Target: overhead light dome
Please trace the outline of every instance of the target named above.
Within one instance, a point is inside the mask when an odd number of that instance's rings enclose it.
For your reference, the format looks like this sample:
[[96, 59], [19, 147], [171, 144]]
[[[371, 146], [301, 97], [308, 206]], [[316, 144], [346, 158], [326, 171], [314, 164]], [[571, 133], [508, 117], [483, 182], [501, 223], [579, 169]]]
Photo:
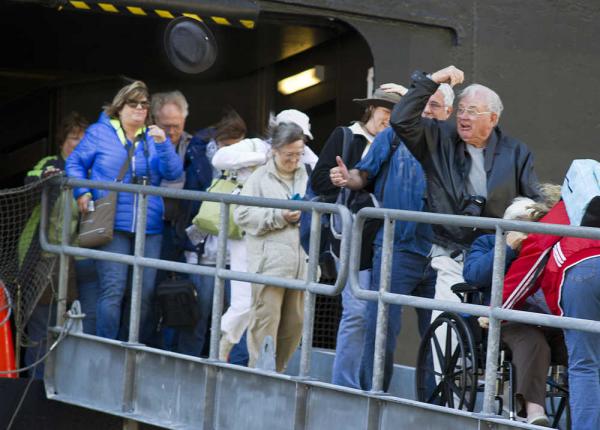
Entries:
[[205, 71], [211, 68], [215, 62], [217, 55], [217, 47], [213, 33], [210, 30], [205, 24], [186, 17], [179, 17], [171, 21], [165, 29], [164, 38], [164, 47], [168, 58], [171, 64], [178, 70], [187, 74], [197, 74]]

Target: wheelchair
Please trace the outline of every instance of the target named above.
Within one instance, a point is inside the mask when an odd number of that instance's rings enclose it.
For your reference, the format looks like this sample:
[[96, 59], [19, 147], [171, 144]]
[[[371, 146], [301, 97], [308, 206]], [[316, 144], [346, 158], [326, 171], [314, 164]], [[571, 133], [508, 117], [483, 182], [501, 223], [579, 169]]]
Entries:
[[[463, 410], [471, 411], [475, 409], [478, 393], [483, 393], [484, 385], [482, 380], [484, 375], [487, 345], [487, 330], [479, 325], [477, 317], [450, 312], [443, 312], [433, 321], [424, 334], [420, 344], [417, 361], [415, 382], [417, 401]], [[546, 382], [547, 415], [553, 428], [558, 428], [564, 413], [566, 417], [567, 427], [563, 426], [563, 430], [569, 430], [569, 422], [568, 389], [564, 367], [552, 364], [550, 374]], [[517, 420], [514, 369], [510, 359], [510, 350], [502, 345], [497, 370], [496, 390], [497, 414], [503, 415], [504, 407], [503, 394], [508, 388], [508, 415], [510, 419]], [[452, 290], [464, 303], [484, 304], [484, 295], [481, 287], [464, 283], [453, 285]]]

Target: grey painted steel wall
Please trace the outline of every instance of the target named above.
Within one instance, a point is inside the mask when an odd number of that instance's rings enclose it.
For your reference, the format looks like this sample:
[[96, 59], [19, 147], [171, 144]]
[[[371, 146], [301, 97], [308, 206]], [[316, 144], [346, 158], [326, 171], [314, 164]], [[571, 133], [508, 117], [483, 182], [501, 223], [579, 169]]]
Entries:
[[571, 160], [578, 158], [596, 158], [596, 135], [599, 126], [596, 89], [600, 83], [600, 45], [593, 42], [600, 39], [600, 4], [594, 0], [549, 1], [541, 0], [524, 1], [510, 0], [443, 0], [382, 0], [374, 1], [352, 0], [281, 0], [260, 2], [262, 9], [331, 16], [347, 22], [361, 33], [372, 49], [377, 83], [391, 82], [407, 83], [411, 72], [416, 69], [432, 71], [452, 63], [465, 71], [467, 83], [478, 82], [495, 89], [502, 98], [506, 108], [500, 123], [505, 132], [524, 141], [532, 148], [536, 158], [536, 168], [542, 181], [561, 181]]

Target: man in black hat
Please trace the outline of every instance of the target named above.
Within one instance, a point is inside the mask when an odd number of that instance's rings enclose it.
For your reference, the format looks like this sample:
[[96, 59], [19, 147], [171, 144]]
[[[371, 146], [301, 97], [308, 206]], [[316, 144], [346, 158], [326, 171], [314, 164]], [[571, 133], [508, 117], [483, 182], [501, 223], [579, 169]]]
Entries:
[[[392, 107], [400, 100], [400, 95], [396, 92], [387, 92], [382, 89], [377, 89], [371, 97], [352, 100], [365, 108], [361, 120], [353, 123], [349, 128], [353, 135], [347, 160], [344, 160], [347, 166], [352, 167], [365, 155], [370, 145], [377, 134], [389, 126], [389, 121]], [[337, 127], [328, 139], [319, 156], [319, 160], [311, 176], [311, 186], [316, 193], [322, 196], [329, 196], [335, 199], [340, 189], [332, 184], [329, 177], [330, 169], [337, 167], [336, 156], [341, 156], [343, 151], [343, 127]]]
[[[330, 181], [330, 170], [338, 165], [335, 157], [341, 157], [344, 152], [344, 135], [349, 147], [346, 153], [345, 162], [352, 167], [365, 156], [376, 135], [389, 126], [389, 121], [391, 110], [400, 99], [400, 95], [395, 93], [388, 93], [378, 88], [371, 97], [353, 100], [365, 108], [362, 119], [347, 127], [337, 127], [332, 133], [320, 154], [319, 159], [311, 176], [311, 186], [315, 192], [331, 201], [335, 201], [340, 189]], [[355, 298], [347, 285], [342, 292], [342, 299], [343, 311], [337, 337], [337, 345], [332, 377], [333, 383], [354, 388], [360, 388], [359, 374], [364, 343], [366, 318], [365, 314], [366, 302]], [[359, 271], [359, 277], [362, 288], [368, 289], [371, 282], [371, 269], [367, 269]], [[364, 244], [363, 256], [371, 255], [370, 249], [373, 244]], [[339, 243], [335, 242], [333, 248], [334, 252], [338, 251]]]
[[[388, 128], [377, 136], [366, 156], [350, 172], [339, 156], [336, 165], [330, 172], [330, 182], [337, 187], [346, 187], [353, 190], [363, 189], [369, 184], [374, 184], [375, 194], [381, 206], [385, 208], [420, 211], [425, 209], [424, 197], [426, 188], [426, 182], [422, 167], [406, 147], [396, 136], [392, 128]], [[433, 298], [435, 283], [435, 272], [431, 269], [428, 256], [431, 248], [432, 231], [429, 225], [410, 222], [397, 222], [394, 236], [391, 281], [391, 291], [395, 293], [406, 294], [429, 298]], [[373, 372], [374, 341], [377, 317], [377, 302], [363, 302], [365, 307], [363, 314], [366, 326], [363, 349], [354, 353], [362, 355], [362, 363], [360, 371], [360, 389], [370, 389]], [[396, 340], [401, 328], [401, 306], [391, 305], [389, 312], [389, 323], [385, 349], [383, 389], [387, 391], [393, 373], [393, 360]], [[432, 94], [421, 112], [421, 116], [441, 121], [446, 120], [452, 112], [453, 92], [450, 86], [446, 86]], [[382, 251], [383, 233], [381, 227], [373, 242], [362, 246], [373, 246], [373, 272], [370, 290], [379, 290]], [[422, 335], [429, 324], [431, 312], [423, 309], [418, 309], [419, 330]], [[381, 89], [399, 94], [406, 94], [407, 88], [394, 84], [383, 84]]]

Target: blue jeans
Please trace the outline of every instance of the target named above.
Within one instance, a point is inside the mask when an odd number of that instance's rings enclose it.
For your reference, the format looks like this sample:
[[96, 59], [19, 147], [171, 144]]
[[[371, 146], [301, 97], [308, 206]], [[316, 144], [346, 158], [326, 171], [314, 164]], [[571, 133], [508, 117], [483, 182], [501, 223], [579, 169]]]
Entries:
[[[127, 286], [129, 265], [109, 261], [97, 260], [96, 265], [99, 282], [99, 293], [96, 316], [97, 320], [96, 327], [97, 336], [99, 336], [117, 340], [120, 330], [123, 338], [126, 332], [125, 327], [121, 327], [123, 301]], [[145, 343], [150, 339], [154, 331], [151, 317], [156, 273], [156, 269], [148, 268], [143, 268], [143, 272], [140, 313], [140, 333], [139, 338], [140, 342]], [[134, 247], [134, 235], [127, 232], [115, 231], [113, 239], [110, 243], [101, 247], [100, 250], [115, 253], [132, 255]], [[145, 251], [144, 256], [148, 258], [160, 258], [162, 236], [158, 234], [151, 235], [147, 233], [145, 243]]]
[[[349, 283], [348, 282], [342, 291], [342, 315], [337, 335], [336, 346], [336, 351], [334, 360], [332, 374], [332, 383], [339, 385], [360, 389], [360, 374], [366, 330], [366, 317], [367, 301], [356, 298], [352, 293]], [[371, 282], [371, 269], [359, 271], [359, 283], [362, 289], [369, 289]]]
[[[26, 326], [28, 338], [32, 345], [26, 348], [24, 362], [26, 366], [32, 365], [36, 361], [43, 357], [46, 353], [48, 349], [48, 327], [55, 325], [56, 304], [49, 305], [38, 303], [34, 308]], [[40, 362], [36, 367], [29, 370], [29, 377], [37, 379], [43, 379], [44, 369], [44, 362]]]
[[[569, 399], [571, 410], [572, 430], [600, 429], [600, 334], [567, 329], [564, 334], [568, 352], [568, 369], [570, 394]], [[594, 258], [581, 262], [567, 271], [563, 287], [561, 303], [565, 316], [600, 321], [600, 258]]]
[[[178, 328], [178, 333], [177, 352], [198, 357], [208, 354], [208, 341], [210, 337], [210, 332], [212, 312], [214, 287], [214, 277], [206, 275], [190, 275], [191, 280], [195, 287], [197, 294], [199, 318], [194, 328]], [[225, 290], [224, 304], [224, 308], [227, 308], [229, 301], [229, 280], [225, 280], [224, 286]]]
[[78, 299], [81, 305], [82, 312], [86, 315], [83, 321], [83, 332], [94, 335], [96, 334], [96, 312], [99, 290], [99, 285], [96, 267], [96, 261], [92, 259], [84, 259], [82, 260], [75, 260], [75, 270], [78, 294]]
[[[391, 271], [391, 285], [390, 292], [395, 293], [430, 298], [434, 297], [435, 291], [436, 273], [431, 267], [429, 258], [410, 252], [394, 250]], [[367, 305], [367, 330], [361, 370], [361, 385], [363, 389], [370, 390], [372, 385], [374, 354], [378, 302], [369, 301]], [[398, 305], [389, 305], [389, 314], [384, 363], [384, 378], [383, 387], [384, 391], [388, 390], [392, 376], [396, 343], [396, 339], [401, 329], [401, 323], [402, 307]], [[370, 289], [374, 291], [379, 291], [382, 250], [381, 246], [375, 246], [372, 281]], [[430, 324], [431, 310], [417, 308], [419, 331], [422, 336]]]
[[249, 356], [247, 345], [247, 335], [245, 330], [244, 333], [237, 344], [233, 346], [229, 355], [229, 363], [238, 365], [243, 366], [248, 366]]

